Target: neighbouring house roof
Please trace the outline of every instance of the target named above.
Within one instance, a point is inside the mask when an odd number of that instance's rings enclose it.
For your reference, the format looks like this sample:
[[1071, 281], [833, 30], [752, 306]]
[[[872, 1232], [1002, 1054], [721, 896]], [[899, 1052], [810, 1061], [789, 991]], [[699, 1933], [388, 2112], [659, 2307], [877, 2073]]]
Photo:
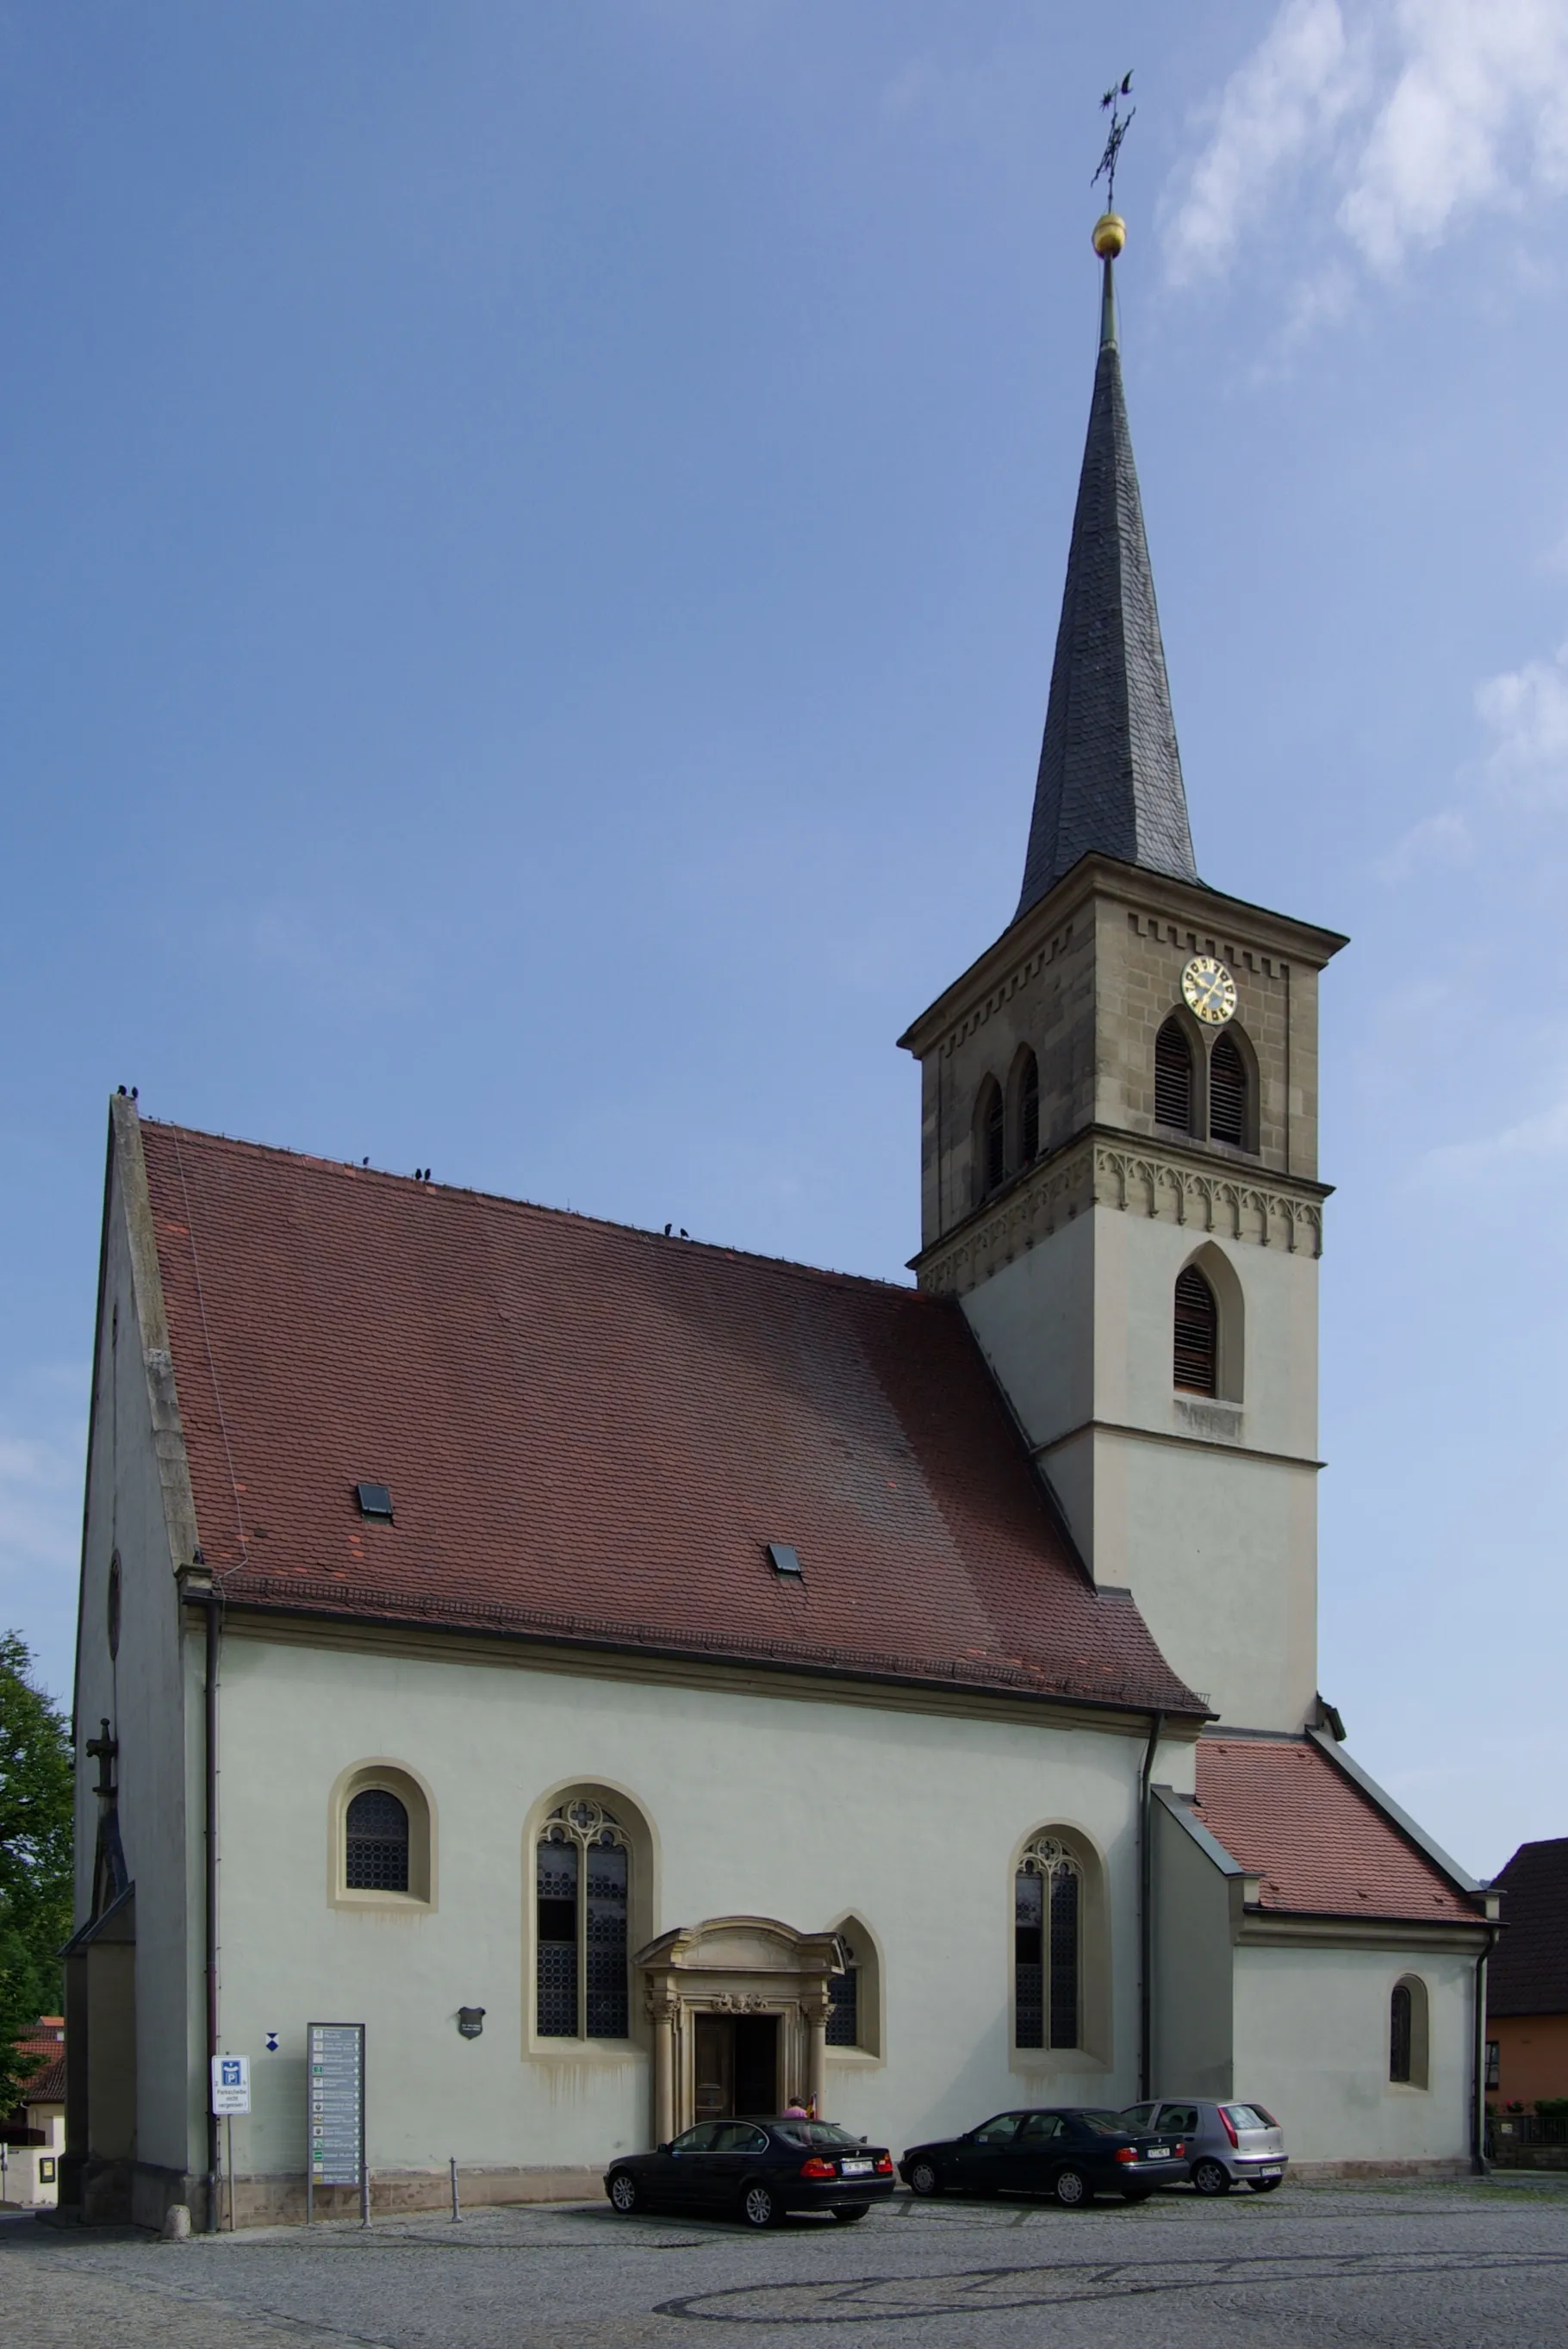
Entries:
[[1111, 263], [1106, 261], [1101, 338], [1069, 550], [1018, 915], [1037, 901], [1086, 854], [1094, 851], [1186, 881], [1197, 880], [1186, 800], [1120, 370]]
[[66, 2097], [66, 2058], [62, 2051], [39, 2072], [35, 2074], [24, 2084], [21, 2093], [22, 2105], [32, 2106], [46, 2104], [64, 2104]]
[[1264, 1910], [1431, 1922], [1477, 1922], [1480, 1913], [1476, 1897], [1466, 1895], [1335, 1762], [1310, 1740], [1203, 1736], [1197, 1749], [1197, 1814], [1208, 1829], [1259, 1886]]
[[1541, 2014], [1568, 2012], [1568, 1837], [1526, 1843], [1520, 1847], [1496, 1878], [1491, 1889], [1502, 1894], [1501, 1919], [1505, 1929], [1488, 1967], [1488, 2015]]
[[[1201, 1713], [1127, 1597], [1097, 1596], [1070, 1551], [957, 1306], [913, 1291], [150, 1123], [139, 1127], [201, 1547], [230, 1599], [589, 1642]], [[368, 1521], [354, 1496], [362, 1480], [390, 1487], [393, 1522]], [[765, 1556], [770, 1541], [798, 1551], [802, 1576], [776, 1575]]]

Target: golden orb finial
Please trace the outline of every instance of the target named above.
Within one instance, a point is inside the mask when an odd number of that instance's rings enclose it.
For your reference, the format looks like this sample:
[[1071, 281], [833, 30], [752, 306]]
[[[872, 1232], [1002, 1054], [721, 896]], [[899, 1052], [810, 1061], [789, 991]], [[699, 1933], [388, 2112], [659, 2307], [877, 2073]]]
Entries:
[[1123, 217], [1114, 211], [1107, 211], [1097, 222], [1092, 232], [1093, 251], [1102, 259], [1113, 259], [1123, 251], [1126, 241], [1126, 224]]

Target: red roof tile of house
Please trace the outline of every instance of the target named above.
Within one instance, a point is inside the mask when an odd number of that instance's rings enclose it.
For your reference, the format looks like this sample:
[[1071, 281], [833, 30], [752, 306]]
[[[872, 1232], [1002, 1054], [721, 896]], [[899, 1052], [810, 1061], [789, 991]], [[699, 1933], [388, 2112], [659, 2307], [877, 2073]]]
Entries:
[[1347, 1917], [1477, 1922], [1480, 1909], [1326, 1754], [1307, 1741], [1202, 1737], [1197, 1757], [1198, 1816], [1244, 1870], [1261, 1879], [1260, 1903], [1264, 1909]]
[[1562, 2013], [1568, 2011], [1568, 1837], [1529, 1842], [1516, 1851], [1492, 1884], [1503, 1895], [1500, 1917], [1505, 1929], [1488, 1967], [1487, 2000], [1489, 2015]]
[[20, 2101], [25, 2106], [51, 2103], [64, 2104], [66, 2096], [66, 2056], [61, 2051], [39, 2071], [29, 2077], [21, 2089]]
[[[772, 1663], [975, 1684], [1041, 1695], [1202, 1711], [1166, 1664], [1130, 1599], [1095, 1595], [1047, 1508], [1017, 1435], [956, 1305], [905, 1289], [149, 1123], [140, 1129], [203, 1555], [232, 1599]], [[361, 1479], [390, 1486], [394, 1523], [362, 1518], [353, 1494]], [[764, 1554], [769, 1541], [793, 1545], [805, 1570], [799, 1583], [774, 1575]]]

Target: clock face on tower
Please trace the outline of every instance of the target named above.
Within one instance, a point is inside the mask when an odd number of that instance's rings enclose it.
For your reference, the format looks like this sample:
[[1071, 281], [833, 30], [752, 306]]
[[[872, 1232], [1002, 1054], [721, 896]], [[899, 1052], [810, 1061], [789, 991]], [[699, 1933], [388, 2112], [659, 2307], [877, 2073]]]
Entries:
[[1199, 1019], [1210, 1024], [1221, 1025], [1233, 1016], [1238, 998], [1234, 980], [1223, 964], [1211, 957], [1196, 957], [1188, 962], [1181, 975], [1182, 994], [1189, 1007]]

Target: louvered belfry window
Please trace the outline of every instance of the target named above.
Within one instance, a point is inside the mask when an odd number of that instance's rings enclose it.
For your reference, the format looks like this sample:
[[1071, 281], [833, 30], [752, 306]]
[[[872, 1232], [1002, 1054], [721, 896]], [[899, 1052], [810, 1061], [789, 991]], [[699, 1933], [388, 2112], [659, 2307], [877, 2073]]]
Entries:
[[1189, 1133], [1192, 1129], [1192, 1063], [1191, 1049], [1181, 1021], [1171, 1018], [1160, 1029], [1155, 1047], [1155, 1114], [1157, 1123]]
[[1176, 1279], [1174, 1301], [1174, 1386], [1187, 1392], [1211, 1396], [1217, 1394], [1218, 1311], [1214, 1292], [1200, 1269], [1189, 1265]]
[[988, 1083], [981, 1112], [981, 1132], [983, 1193], [988, 1195], [1002, 1185], [1005, 1171], [1005, 1109], [1000, 1087], [992, 1080]]
[[395, 1794], [381, 1788], [369, 1788], [354, 1796], [348, 1805], [346, 1824], [346, 1886], [350, 1889], [407, 1892], [409, 1888], [409, 1827], [407, 1808]]
[[1248, 1147], [1247, 1074], [1242, 1054], [1231, 1035], [1222, 1034], [1213, 1046], [1209, 1063], [1210, 1132], [1212, 1138], [1243, 1148]]
[[1020, 1074], [1018, 1089], [1020, 1159], [1026, 1166], [1037, 1157], [1039, 1148], [1039, 1080], [1037, 1061], [1031, 1051], [1026, 1056]]

